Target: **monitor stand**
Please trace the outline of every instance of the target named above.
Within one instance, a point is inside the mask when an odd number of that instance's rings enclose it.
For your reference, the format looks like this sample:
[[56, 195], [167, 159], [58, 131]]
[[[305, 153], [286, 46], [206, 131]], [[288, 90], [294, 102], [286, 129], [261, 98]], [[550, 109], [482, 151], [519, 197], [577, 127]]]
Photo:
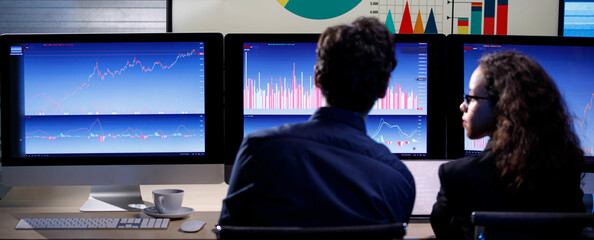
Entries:
[[142, 198], [139, 185], [131, 185], [121, 186], [116, 185], [112, 186], [92, 186], [89, 198], [80, 209], [80, 211], [85, 212], [112, 211], [140, 211], [147, 206], [146, 205]]

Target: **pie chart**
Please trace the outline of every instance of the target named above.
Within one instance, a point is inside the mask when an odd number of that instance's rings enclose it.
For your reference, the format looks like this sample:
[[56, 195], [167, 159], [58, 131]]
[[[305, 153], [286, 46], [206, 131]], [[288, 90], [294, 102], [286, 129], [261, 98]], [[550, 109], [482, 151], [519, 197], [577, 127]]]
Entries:
[[336, 17], [346, 13], [351, 10], [359, 4], [362, 0], [293, 0], [277, 0], [283, 7], [294, 14], [304, 18], [312, 19], [317, 20], [328, 19]]

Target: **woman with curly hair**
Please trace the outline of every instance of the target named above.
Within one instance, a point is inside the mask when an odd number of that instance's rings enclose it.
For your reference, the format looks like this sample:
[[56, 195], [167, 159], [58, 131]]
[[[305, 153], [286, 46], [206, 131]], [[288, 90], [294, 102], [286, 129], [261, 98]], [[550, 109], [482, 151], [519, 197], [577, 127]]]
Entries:
[[439, 173], [441, 188], [431, 216], [431, 223], [437, 239], [473, 239], [474, 229], [471, 220], [471, 212], [477, 211], [560, 212], [584, 212], [584, 207], [582, 202], [583, 194], [580, 186], [584, 156], [565, 103], [555, 84], [542, 67], [532, 59], [520, 53], [514, 52], [502, 52], [483, 56], [479, 61], [479, 65], [473, 73], [469, 83], [469, 93], [460, 107], [463, 125], [469, 139], [477, 139], [487, 136], [491, 138], [485, 150], [479, 155], [456, 160], [440, 166]]

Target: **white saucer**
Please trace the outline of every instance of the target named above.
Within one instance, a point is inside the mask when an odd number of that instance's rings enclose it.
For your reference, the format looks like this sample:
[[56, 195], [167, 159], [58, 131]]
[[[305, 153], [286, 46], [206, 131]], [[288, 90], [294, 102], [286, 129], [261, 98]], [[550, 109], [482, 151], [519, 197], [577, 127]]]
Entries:
[[186, 216], [190, 214], [194, 211], [192, 208], [186, 207], [182, 207], [179, 211], [175, 213], [171, 213], [163, 214], [159, 212], [156, 208], [157, 207], [148, 207], [143, 209], [143, 213], [144, 213], [152, 217], [161, 218], [181, 218]]

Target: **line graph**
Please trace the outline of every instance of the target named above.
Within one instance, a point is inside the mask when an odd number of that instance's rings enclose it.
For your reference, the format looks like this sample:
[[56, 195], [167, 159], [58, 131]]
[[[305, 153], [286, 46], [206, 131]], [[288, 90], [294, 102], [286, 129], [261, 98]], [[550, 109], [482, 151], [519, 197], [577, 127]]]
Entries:
[[81, 44], [55, 49], [49, 51], [35, 44], [30, 44], [25, 55], [25, 115], [89, 115], [114, 114], [203, 113], [204, 107], [202, 103], [204, 98], [204, 52], [203, 43], [155, 43], [134, 45], [121, 43]]
[[108, 153], [119, 152], [154, 152], [165, 149], [169, 149], [173, 152], [199, 152], [204, 150], [204, 115], [137, 115], [125, 116], [119, 115], [107, 116], [30, 116], [25, 118], [26, 154], [43, 153], [95, 153], [104, 151]]
[[[385, 118], [381, 118], [378, 126], [375, 132], [369, 136], [375, 139], [379, 137], [380, 137], [384, 138], [380, 135], [378, 137], [378, 134], [383, 130], [384, 126], [388, 128], [395, 128], [398, 130], [399, 134], [409, 138], [412, 138], [416, 132], [420, 131], [417, 129], [413, 130], [410, 134], [405, 133], [399, 125], [394, 125], [390, 124], [383, 119]], [[401, 147], [402, 143], [406, 143], [408, 144], [410, 142], [398, 142], [398, 143]], [[390, 144], [393, 142], [387, 142], [386, 143]]]
[[426, 116], [422, 115], [417, 116], [413, 115], [369, 115], [366, 122], [367, 134], [377, 142], [386, 146], [394, 153], [426, 153], [427, 149], [426, 144], [427, 135], [426, 134]]
[[[594, 93], [591, 94], [589, 94], [589, 101], [587, 100], [585, 106], [583, 104], [583, 112], [579, 112], [578, 107], [574, 107], [574, 111], [578, 113], [578, 116], [571, 118], [571, 120], [574, 124], [574, 128], [580, 139], [582, 145], [582, 149], [587, 156], [594, 156], [594, 149], [592, 139], [591, 130], [588, 124], [589, 120], [589, 112], [592, 108], [593, 103], [594, 99]], [[572, 100], [574, 105], [577, 100], [579, 95], [588, 95], [586, 94], [573, 94], [570, 96], [574, 96]], [[588, 98], [584, 96], [585, 98], [580, 99], [586, 99]], [[580, 113], [581, 115], [581, 120], [580, 117]]]
[[[150, 137], [158, 137], [162, 138], [173, 137], [196, 137], [195, 130], [191, 130], [183, 125], [179, 125], [176, 131], [171, 134], [165, 134], [160, 128], [152, 134], [146, 134], [140, 129], [129, 127], [123, 132], [114, 134], [111, 133], [105, 134], [99, 118], [98, 118], [87, 128], [80, 128], [69, 130], [56, 136], [53, 136], [42, 130], [37, 130], [31, 133], [25, 133], [27, 138], [40, 138], [50, 140], [55, 140], [63, 138], [98, 138], [99, 142], [104, 142], [106, 138], [113, 138], [113, 139], [121, 137], [136, 138], [146, 140]], [[96, 124], [100, 133], [93, 133], [93, 128]], [[187, 134], [179, 133], [182, 128]], [[77, 133], [82, 132], [82, 135]]]
[[586, 120], [587, 113], [590, 109], [591, 111], [593, 101], [594, 99], [594, 92], [590, 97], [590, 101], [587, 103], [586, 104], [584, 108], [583, 113], [581, 120], [580, 119], [572, 118], [572, 121], [576, 123], [581, 127], [583, 127]]
[[[368, 115], [366, 122], [367, 135], [377, 142], [386, 146], [393, 153], [427, 153], [427, 115]], [[260, 114], [258, 115], [244, 115], [244, 136], [255, 131], [273, 127], [288, 123], [295, 123], [307, 121], [311, 115], [266, 115]]]

